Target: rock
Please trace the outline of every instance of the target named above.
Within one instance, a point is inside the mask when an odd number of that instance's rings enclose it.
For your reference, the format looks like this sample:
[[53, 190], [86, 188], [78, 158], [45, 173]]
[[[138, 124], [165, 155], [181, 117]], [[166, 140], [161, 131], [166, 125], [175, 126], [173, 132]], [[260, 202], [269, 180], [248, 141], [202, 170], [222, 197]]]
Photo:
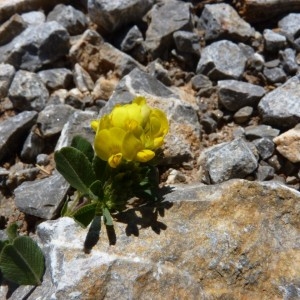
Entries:
[[[44, 300], [53, 297], [60, 299], [93, 299], [98, 298], [117, 299], [219, 299], [223, 298], [236, 299], [244, 298], [255, 299], [280, 297], [284, 298], [288, 291], [293, 296], [288, 299], [297, 298], [299, 266], [299, 203], [300, 193], [275, 182], [258, 183], [241, 180], [232, 180], [217, 186], [193, 185], [176, 186], [174, 191], [165, 196], [165, 201], [173, 207], [164, 210], [164, 217], [152, 217], [151, 208], [132, 210], [117, 217], [114, 226], [117, 238], [115, 246], [109, 246], [106, 230], [102, 228], [99, 241], [89, 254], [84, 253], [82, 248], [87, 237], [88, 230], [82, 228], [70, 218], [63, 218], [53, 221], [47, 221], [37, 225], [38, 241], [44, 252], [49, 273], [43, 283], [28, 296], [28, 300], [38, 299], [43, 295]], [[18, 299], [22, 299], [27, 294], [19, 295]], [[134, 228], [139, 235], [134, 237]]]
[[291, 13], [281, 19], [278, 23], [278, 27], [284, 31], [284, 32], [293, 37], [298, 37], [298, 36], [300, 32], [300, 14], [298, 13]]
[[200, 38], [197, 34], [192, 32], [179, 30], [179, 31], [174, 32], [173, 37], [175, 42], [176, 48], [180, 53], [184, 53], [193, 54], [197, 55], [199, 58], [200, 54]]
[[263, 36], [266, 50], [272, 52], [276, 52], [281, 49], [282, 49], [286, 46], [287, 42], [286, 37], [283, 35], [279, 33], [274, 32], [274, 31], [269, 29], [265, 29], [263, 33]]
[[70, 52], [70, 57], [74, 64], [75, 65], [77, 63], [88, 72], [94, 81], [98, 79], [99, 77], [107, 74], [111, 72], [115, 72], [116, 76], [121, 77], [127, 74], [132, 70], [137, 67], [143, 69], [143, 66], [141, 65], [135, 60], [128, 55], [122, 52], [103, 40], [103, 39], [96, 31], [87, 29], [84, 33], [80, 39], [71, 47]]
[[244, 178], [251, 173], [256, 169], [258, 165], [257, 160], [253, 153], [250, 149], [246, 142], [241, 138], [228, 142], [226, 142], [209, 148], [205, 150], [201, 155], [201, 164], [205, 178], [207, 182], [215, 183], [219, 183], [233, 178]]
[[293, 163], [296, 163], [300, 162], [300, 128], [295, 128], [291, 129], [276, 137], [273, 140], [276, 145], [276, 150], [283, 156]]
[[96, 81], [95, 86], [92, 92], [93, 99], [101, 99], [108, 100], [111, 96], [115, 89], [118, 82], [119, 81], [114, 78], [108, 79], [102, 76]]
[[243, 74], [247, 58], [244, 55], [241, 49], [235, 44], [229, 41], [221, 40], [222, 41], [215, 42], [207, 46], [202, 50], [200, 59], [197, 66], [196, 74], [203, 74], [208, 76], [211, 80], [234, 79], [239, 79]]
[[15, 74], [15, 68], [12, 66], [8, 64], [4, 64], [0, 63], [0, 97], [1, 99], [6, 97], [8, 93], [8, 91], [12, 81]]
[[8, 43], [12, 40], [24, 30], [25, 30], [27, 26], [23, 19], [20, 15], [16, 14], [0, 26], [0, 46], [4, 45]]
[[263, 125], [255, 125], [249, 126], [245, 128], [245, 134], [248, 140], [252, 140], [260, 138], [268, 138], [272, 139], [277, 136], [278, 136], [280, 131], [277, 129], [273, 128], [270, 126], [262, 124]]
[[124, 0], [118, 0], [113, 2], [104, 0], [88, 0], [88, 13], [92, 22], [93, 22], [99, 26], [99, 29], [105, 33], [110, 33], [122, 27], [122, 26], [140, 21], [146, 13], [152, 6], [154, 2], [153, 0], [134, 0], [130, 1]]
[[27, 110], [34, 110], [41, 111], [46, 105], [49, 95], [49, 93], [44, 84], [38, 75], [34, 73], [22, 70], [16, 71], [16, 73], [10, 86], [8, 95], [13, 104], [15, 108], [22, 111]]
[[125, 52], [129, 52], [130, 51], [141, 44], [143, 41], [144, 40], [143, 37], [142, 33], [136, 25], [132, 26], [134, 27], [131, 27], [125, 36], [120, 45], [120, 49]]
[[192, 88], [197, 91], [201, 89], [211, 88], [212, 87], [212, 83], [207, 76], [200, 74], [196, 74], [198, 75], [193, 76], [191, 80]]
[[82, 93], [78, 88], [74, 88], [68, 91], [64, 101], [64, 105], [65, 104], [72, 106], [74, 108], [83, 110], [85, 107], [90, 105], [92, 101], [92, 99], [91, 95]]
[[147, 48], [153, 59], [160, 57], [167, 57], [174, 45], [173, 33], [180, 30], [192, 31], [193, 27], [191, 18], [190, 5], [189, 3], [184, 3], [181, 1], [170, 0], [170, 1], [163, 2], [160, 4], [155, 4], [150, 12], [151, 16], [151, 22], [146, 32], [145, 47]]
[[205, 5], [201, 15], [198, 22], [198, 28], [205, 31], [205, 40], [211, 41], [212, 40], [222, 39], [226, 39], [234, 41], [244, 41], [248, 40], [252, 36], [254, 36], [254, 29], [245, 21], [240, 17], [236, 11], [231, 5], [224, 3]]
[[86, 29], [88, 25], [88, 21], [87, 18], [84, 13], [70, 5], [59, 4], [48, 14], [47, 18], [47, 22], [51, 21], [55, 21], [62, 25], [68, 31], [70, 35], [77, 35], [83, 33]]
[[194, 152], [200, 145], [200, 126], [195, 108], [181, 99], [169, 89], [156, 79], [148, 74], [137, 69], [135, 69], [121, 80], [117, 86], [115, 91], [105, 107], [101, 109], [99, 117], [110, 112], [113, 107], [117, 104], [123, 104], [131, 102], [136, 96], [145, 96], [149, 105], [155, 107], [159, 108], [165, 112], [170, 123], [170, 131], [166, 137], [165, 141], [166, 141], [163, 149], [164, 153], [164, 157], [160, 160], [160, 164], [179, 164], [192, 158], [192, 148]]
[[233, 117], [235, 122], [238, 124], [241, 124], [249, 121], [253, 113], [253, 107], [249, 106], [244, 106], [246, 107], [241, 108], [235, 113]]
[[33, 26], [39, 25], [45, 22], [46, 21], [46, 17], [44, 13], [41, 11], [32, 11], [25, 13], [21, 14], [21, 16], [25, 23], [29, 25], [35, 25]]
[[24, 135], [26, 138], [26, 134], [33, 125], [37, 117], [37, 112], [31, 111], [26, 111], [18, 114], [5, 120], [0, 123], [0, 162], [9, 155], [12, 155], [17, 150], [24, 139]]
[[88, 92], [93, 90], [94, 88], [94, 83], [92, 79], [86, 70], [85, 70], [77, 63], [76, 62], [74, 69], [74, 81], [77, 88], [82, 92]]
[[262, 165], [260, 164], [257, 169], [256, 174], [256, 179], [259, 181], [263, 181], [273, 179], [275, 171], [273, 167], [266, 165]]
[[159, 59], [158, 59], [148, 64], [147, 69], [149, 74], [154, 77], [165, 85], [167, 86], [171, 86], [172, 84], [172, 80], [169, 75], [168, 70], [167, 70], [163, 67], [159, 61]]
[[265, 137], [264, 137], [257, 139], [253, 140], [253, 143], [257, 149], [260, 156], [263, 160], [267, 159], [272, 156], [275, 148], [274, 142], [269, 138]]
[[260, 114], [262, 118], [264, 124], [286, 128], [290, 128], [294, 126], [300, 122], [300, 107], [299, 103], [300, 91], [300, 76], [294, 76], [281, 86], [270, 92], [262, 98], [258, 106]]
[[44, 138], [49, 138], [60, 133], [65, 124], [71, 115], [75, 112], [74, 108], [68, 105], [60, 104], [56, 105], [49, 105], [44, 108], [39, 114], [37, 121], [38, 125], [39, 123], [41, 133]]
[[69, 69], [63, 68], [56, 68], [52, 69], [49, 69], [41, 71], [37, 73], [47, 88], [51, 90], [66, 89], [70, 88], [73, 82], [73, 73]]
[[250, 69], [253, 69], [257, 71], [262, 71], [263, 67], [265, 63], [265, 59], [264, 58], [261, 54], [257, 53], [255, 53], [250, 57], [249, 57], [247, 61], [247, 65], [248, 65]]
[[49, 177], [43, 179], [32, 181], [25, 182], [18, 187], [14, 190], [15, 198], [15, 203], [17, 207], [20, 211], [25, 213], [31, 215], [44, 219], [51, 219], [55, 217], [59, 214], [61, 208], [67, 192], [69, 188], [69, 184], [65, 180], [59, 173], [55, 173]]
[[258, 103], [261, 98], [266, 94], [265, 90], [260, 86], [245, 82], [234, 80], [222, 80], [218, 82], [218, 90], [219, 100], [222, 105], [227, 109], [231, 111], [236, 111], [246, 106], [250, 106], [255, 107]]
[[294, 50], [290, 48], [287, 48], [285, 49], [279, 53], [281, 57], [283, 64], [283, 68], [287, 74], [291, 75], [295, 75], [295, 74], [298, 70], [298, 65], [296, 61], [296, 57], [295, 52]]
[[33, 126], [23, 145], [22, 149], [21, 154], [22, 161], [30, 163], [35, 163], [36, 161], [37, 156], [43, 151], [45, 144], [45, 142], [39, 131], [37, 130], [36, 126]]
[[69, 46], [69, 35], [65, 28], [56, 22], [53, 21], [34, 26], [30, 26], [26, 29], [9, 43], [1, 47], [0, 48], [0, 56], [1, 62], [12, 64], [15, 68], [19, 69], [19, 68], [30, 71], [37, 71], [46, 65], [54, 62], [68, 54]]
[[286, 82], [287, 78], [286, 74], [281, 68], [277, 67], [273, 68], [264, 68], [263, 73], [266, 78], [268, 81], [269, 82], [273, 84], [276, 83], [282, 83]]
[[42, 153], [38, 155], [37, 155], [36, 159], [36, 163], [39, 165], [45, 166], [49, 164], [50, 160], [49, 155]]
[[200, 123], [204, 131], [209, 134], [210, 133], [215, 132], [217, 128], [218, 123], [217, 125], [216, 119], [215, 121], [209, 114], [204, 114], [201, 118]]

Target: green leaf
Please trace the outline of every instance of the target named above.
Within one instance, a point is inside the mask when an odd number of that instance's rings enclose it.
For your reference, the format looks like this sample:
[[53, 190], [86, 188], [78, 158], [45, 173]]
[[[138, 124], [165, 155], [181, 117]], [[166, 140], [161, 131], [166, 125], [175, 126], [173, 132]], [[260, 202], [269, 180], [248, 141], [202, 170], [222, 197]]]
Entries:
[[12, 242], [18, 235], [18, 231], [17, 233], [18, 227], [19, 226], [15, 223], [10, 224], [8, 227], [7, 226], [6, 232], [8, 236], [9, 241]]
[[106, 178], [107, 166], [107, 162], [102, 160], [97, 156], [96, 155], [93, 159], [92, 163], [94, 171], [98, 180], [101, 180], [99, 181], [104, 182]]
[[67, 216], [68, 210], [68, 204], [69, 200], [67, 198], [66, 201], [65, 201], [61, 210], [60, 216], [63, 217], [63, 216]]
[[41, 250], [35, 242], [29, 237], [25, 236], [22, 236], [15, 239], [12, 244], [7, 244], [3, 249], [0, 256], [0, 265], [3, 277], [18, 284], [23, 285], [40, 285], [43, 274], [45, 269], [44, 258], [43, 254]]
[[106, 207], [103, 210], [104, 221], [105, 225], [109, 226], [113, 226], [113, 220], [109, 211]]
[[90, 142], [84, 138], [80, 136], [76, 136], [72, 139], [71, 146], [72, 147], [73, 147], [84, 153], [86, 155], [90, 162], [92, 162], [94, 155], [94, 151], [92, 146]]
[[74, 218], [74, 220], [78, 222], [81, 226], [86, 227], [89, 225], [95, 216], [96, 206], [98, 204], [94, 203], [91, 203], [93, 204], [89, 204], [85, 205], [76, 211], [72, 217]]
[[92, 184], [89, 188], [93, 194], [97, 196], [99, 198], [97, 199], [102, 199], [104, 194], [103, 187], [101, 181], [97, 180], [96, 181], [92, 183]]
[[3, 240], [5, 241], [0, 241], [0, 254], [1, 252], [5, 245], [6, 245], [10, 242], [7, 240]]
[[83, 194], [88, 194], [89, 190], [88, 188], [96, 179], [96, 177], [91, 164], [86, 155], [82, 152], [72, 147], [65, 147], [60, 150], [55, 152], [54, 156], [56, 164], [56, 168], [73, 187]]

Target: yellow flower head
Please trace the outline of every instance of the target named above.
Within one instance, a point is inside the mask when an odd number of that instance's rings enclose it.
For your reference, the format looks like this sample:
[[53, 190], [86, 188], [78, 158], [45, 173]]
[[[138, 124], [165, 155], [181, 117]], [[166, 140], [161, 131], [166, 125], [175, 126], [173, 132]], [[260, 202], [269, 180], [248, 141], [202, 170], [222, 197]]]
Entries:
[[152, 159], [155, 155], [155, 150], [162, 146], [165, 137], [169, 129], [168, 121], [164, 112], [158, 109], [153, 109], [148, 106], [144, 97], [136, 97], [131, 104], [121, 105], [115, 106], [111, 113], [102, 117], [100, 120], [94, 120], [90, 123], [92, 128], [96, 133], [94, 143], [94, 148], [98, 157], [105, 161], [108, 161], [109, 165], [114, 168], [118, 166], [122, 160], [131, 161], [146, 162]]

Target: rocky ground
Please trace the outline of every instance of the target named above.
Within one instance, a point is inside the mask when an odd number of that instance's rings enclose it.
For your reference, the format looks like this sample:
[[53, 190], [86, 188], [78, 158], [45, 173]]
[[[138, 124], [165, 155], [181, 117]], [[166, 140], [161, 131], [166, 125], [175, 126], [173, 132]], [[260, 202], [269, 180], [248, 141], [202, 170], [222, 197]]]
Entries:
[[[237, 12], [236, 1], [155, 1], [151, 0], [113, 1], [52, 1], [52, 5], [37, 1], [16, 0], [11, 3], [3, 1], [0, 5], [0, 138], [0, 229], [17, 220], [23, 233], [38, 234], [37, 240], [44, 249], [48, 266], [43, 285], [33, 291], [32, 287], [13, 289], [4, 282], [0, 291], [4, 297], [14, 299], [185, 299], [212, 299], [295, 299], [299, 296], [299, 256], [300, 118], [300, 80], [299, 73], [300, 55], [300, 14], [293, 10], [261, 23], [247, 23]], [[166, 217], [152, 224], [153, 215], [133, 218], [138, 228], [146, 228], [136, 240], [127, 231], [130, 222], [117, 216], [116, 229], [119, 237], [115, 247], [100, 244], [91, 257], [87, 257], [79, 250], [84, 232], [68, 219], [45, 221], [57, 218], [70, 187], [55, 170], [53, 152], [69, 144], [74, 135], [79, 134], [92, 141], [93, 133], [90, 128], [90, 120], [105, 114], [116, 104], [130, 102], [135, 95], [146, 96], [149, 104], [164, 109], [170, 121], [170, 130], [159, 164], [161, 186], [172, 186], [175, 190], [165, 197], [174, 207], [166, 209]], [[78, 263], [83, 269], [78, 277], [71, 280], [68, 275]], [[127, 280], [125, 275], [133, 266], [137, 268]], [[67, 231], [74, 238], [56, 236]], [[95, 288], [88, 276], [98, 280]], [[66, 252], [73, 257], [64, 262]], [[121, 278], [117, 285], [114, 276]], [[167, 290], [167, 281], [173, 287]], [[63, 262], [55, 265], [59, 257]]]

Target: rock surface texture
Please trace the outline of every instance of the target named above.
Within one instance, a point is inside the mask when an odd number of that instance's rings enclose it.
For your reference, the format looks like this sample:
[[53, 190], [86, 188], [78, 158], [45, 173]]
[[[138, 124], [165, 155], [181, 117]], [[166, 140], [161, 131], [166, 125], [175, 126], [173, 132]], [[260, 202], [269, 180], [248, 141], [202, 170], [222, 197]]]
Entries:
[[[278, 9], [286, 1], [279, 1], [271, 15], [278, 13], [276, 18], [259, 23], [245, 21], [242, 7], [250, 1], [113, 0], [52, 0], [2, 0], [0, 6], [0, 236], [5, 237], [5, 227], [17, 221], [21, 234], [32, 236], [42, 248], [47, 266], [41, 287], [16, 286], [0, 277], [0, 299], [76, 299], [81, 300], [108, 299], [300, 299], [300, 124], [300, 15], [290, 4]], [[78, 134], [93, 142], [94, 134], [89, 122], [110, 112], [115, 105], [129, 103], [136, 96], [146, 96], [148, 104], [164, 110], [170, 123], [170, 129], [157, 160], [162, 199], [155, 207], [136, 207], [114, 216], [114, 228], [100, 228], [93, 224], [87, 229], [82, 229], [72, 219], [59, 217], [65, 200], [73, 197], [74, 191], [55, 169], [54, 152], [71, 144], [72, 138]], [[100, 241], [92, 247], [87, 246], [91, 236]]]

